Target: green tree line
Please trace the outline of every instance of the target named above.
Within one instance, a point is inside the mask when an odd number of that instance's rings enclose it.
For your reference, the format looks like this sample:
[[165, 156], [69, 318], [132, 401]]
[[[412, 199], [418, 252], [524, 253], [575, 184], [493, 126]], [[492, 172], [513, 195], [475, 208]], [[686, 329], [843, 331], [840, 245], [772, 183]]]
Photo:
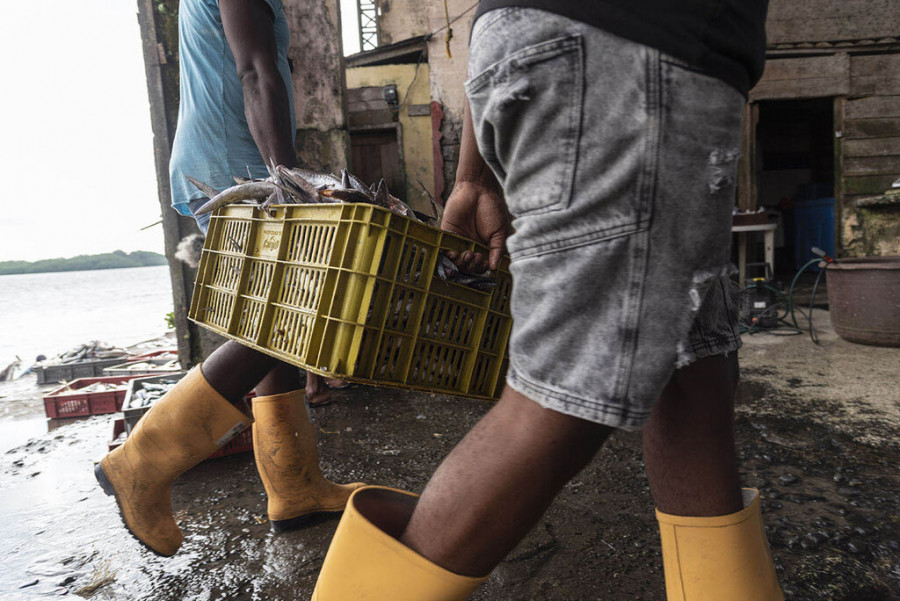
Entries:
[[165, 257], [157, 253], [145, 251], [136, 251], [129, 253], [118, 250], [111, 253], [92, 255], [81, 255], [70, 258], [61, 258], [41, 260], [33, 262], [21, 261], [10, 261], [0, 262], [0, 275], [93, 270], [151, 266], [168, 264]]

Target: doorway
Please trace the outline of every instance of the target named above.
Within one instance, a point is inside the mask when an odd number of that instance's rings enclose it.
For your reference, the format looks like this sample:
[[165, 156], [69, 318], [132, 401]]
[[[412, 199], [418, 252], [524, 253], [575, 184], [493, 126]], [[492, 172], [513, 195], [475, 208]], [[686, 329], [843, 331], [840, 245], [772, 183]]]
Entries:
[[381, 130], [352, 131], [350, 135], [351, 143], [351, 157], [354, 173], [359, 178], [368, 185], [377, 184], [383, 178], [391, 194], [401, 200], [405, 200], [405, 183], [403, 174], [401, 150], [399, 140], [399, 128]]
[[834, 101], [830, 98], [760, 102], [756, 132], [756, 150], [758, 206], [779, 210], [781, 223], [775, 243], [775, 272], [794, 272], [812, 257], [810, 247], [817, 246], [834, 256], [835, 238], [834, 183], [835, 179], [834, 140]]

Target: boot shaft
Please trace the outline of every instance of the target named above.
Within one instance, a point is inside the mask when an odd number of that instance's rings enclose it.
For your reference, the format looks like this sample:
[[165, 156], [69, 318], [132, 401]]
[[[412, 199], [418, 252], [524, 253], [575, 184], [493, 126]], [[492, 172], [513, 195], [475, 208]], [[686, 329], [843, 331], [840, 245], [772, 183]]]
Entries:
[[758, 491], [744, 488], [743, 493], [745, 508], [737, 513], [712, 517], [695, 517], [677, 516], [656, 512], [660, 528], [667, 595], [669, 601], [782, 601], [783, 597], [777, 578], [762, 521]]
[[415, 508], [418, 496], [408, 492], [384, 487], [366, 486], [356, 491], [351, 497], [328, 551], [311, 601], [385, 601], [464, 601], [488, 577], [476, 578], [455, 574], [421, 556], [398, 540], [406, 526]]

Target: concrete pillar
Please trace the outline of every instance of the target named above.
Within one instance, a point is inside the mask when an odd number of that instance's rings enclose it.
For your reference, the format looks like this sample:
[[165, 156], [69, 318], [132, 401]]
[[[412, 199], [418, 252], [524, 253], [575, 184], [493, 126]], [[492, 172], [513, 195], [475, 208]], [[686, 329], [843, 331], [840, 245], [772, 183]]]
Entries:
[[291, 32], [290, 56], [292, 60], [296, 123], [298, 129], [296, 143], [298, 158], [302, 166], [315, 170], [336, 171], [349, 165], [350, 146], [347, 121], [344, 67], [339, 0], [327, 0], [323, 2], [311, 2], [304, 0], [284, 0], [285, 11]]

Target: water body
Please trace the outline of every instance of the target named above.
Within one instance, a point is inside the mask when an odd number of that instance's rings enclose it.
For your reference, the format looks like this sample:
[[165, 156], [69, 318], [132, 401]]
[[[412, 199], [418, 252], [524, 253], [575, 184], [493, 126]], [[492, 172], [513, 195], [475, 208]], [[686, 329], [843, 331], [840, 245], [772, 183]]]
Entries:
[[[0, 276], [0, 369], [19, 356], [24, 367], [30, 365], [39, 353], [52, 357], [85, 342], [96, 340], [123, 347], [160, 336], [167, 331], [165, 316], [173, 306], [168, 266], [155, 266], [138, 268]], [[0, 383], [0, 453], [47, 432], [48, 423], [44, 415], [41, 397], [58, 384], [38, 386], [34, 374], [13, 381]]]
[[39, 353], [51, 357], [85, 342], [97, 340], [120, 346], [126, 346], [163, 334], [167, 328], [164, 315], [172, 311], [173, 304], [169, 272], [167, 265], [135, 268], [0, 276], [0, 362], [10, 361], [19, 355], [24, 365], [29, 365]]

